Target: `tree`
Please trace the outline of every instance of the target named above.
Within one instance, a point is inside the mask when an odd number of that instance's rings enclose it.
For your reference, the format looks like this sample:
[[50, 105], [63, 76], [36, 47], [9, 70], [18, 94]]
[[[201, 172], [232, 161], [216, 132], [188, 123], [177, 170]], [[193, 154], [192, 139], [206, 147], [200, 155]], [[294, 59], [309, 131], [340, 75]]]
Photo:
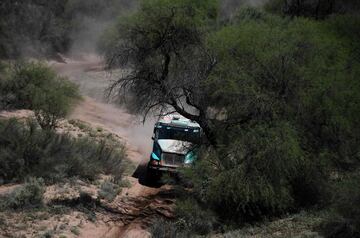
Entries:
[[8, 76], [0, 85], [0, 89], [3, 93], [0, 104], [5, 108], [28, 109], [33, 110], [40, 126], [44, 129], [55, 129], [57, 126], [60, 119], [65, 117], [70, 111], [72, 107], [80, 97], [77, 86], [65, 78], [57, 76], [53, 70], [46, 66], [40, 63], [26, 63], [18, 63], [12, 67]]
[[187, 0], [178, 0], [174, 1], [164, 0], [143, 1], [139, 12], [125, 19], [121, 19], [115, 30], [115, 37], [104, 47], [108, 65], [111, 67], [120, 65], [131, 68], [131, 73], [121, 78], [111, 86], [110, 92], [114, 93], [122, 90], [131, 92], [133, 108], [144, 115], [156, 109], [164, 113], [174, 110], [184, 116], [199, 123], [203, 129], [208, 139], [212, 144], [216, 144], [215, 136], [211, 127], [211, 123], [206, 113], [208, 108], [203, 88], [205, 79], [216, 63], [204, 46], [204, 35], [209, 22], [216, 18], [217, 10], [216, 1], [212, 0], [193, 1]]
[[[357, 26], [357, 17], [353, 19], [350, 27], [342, 28], [346, 18], [317, 21], [301, 17], [291, 18], [273, 15], [251, 8], [242, 9], [235, 17], [221, 25], [214, 24], [208, 11], [193, 11], [199, 7], [195, 3], [182, 5], [185, 1], [170, 2], [157, 0], [144, 3], [138, 13], [122, 21], [108, 36], [105, 47], [109, 66], [123, 65], [130, 68], [131, 72], [114, 83], [110, 90], [122, 96], [123, 91], [132, 93], [130, 104], [145, 115], [154, 108], [167, 112], [169, 108], [199, 123], [213, 147], [207, 147], [195, 166], [191, 179], [195, 185], [192, 191], [201, 202], [216, 211], [224, 220], [247, 221], [269, 215], [274, 215], [321, 203], [324, 196], [330, 168], [336, 170], [358, 168], [360, 129], [358, 124], [360, 97], [360, 86], [358, 82], [359, 68], [357, 53], [358, 45], [355, 39], [339, 32], [352, 32]], [[203, 14], [189, 14], [196, 12]]]
[[70, 82], [65, 78], [58, 77], [53, 80], [50, 80], [52, 85], [45, 86], [33, 95], [34, 96], [31, 108], [34, 110], [36, 118], [40, 126], [44, 129], [55, 129], [58, 125], [59, 120], [66, 117], [70, 111], [74, 104], [80, 97], [74, 84]]
[[302, 18], [288, 19], [270, 15], [254, 9], [244, 9], [226, 26], [222, 27], [207, 38], [207, 47], [218, 62], [207, 78], [207, 102], [214, 111], [223, 111], [225, 120], [218, 120], [216, 130], [218, 146], [215, 151], [207, 149], [201, 156], [202, 160], [195, 165], [195, 170], [189, 172], [189, 176], [194, 185], [193, 192], [199, 201], [215, 210], [222, 219], [240, 222], [248, 222], [265, 216], [274, 215], [322, 203], [327, 194], [328, 170], [352, 170], [359, 167], [358, 158], [359, 149], [356, 144], [360, 142], [359, 127], [356, 119], [360, 114], [357, 106], [360, 102], [358, 76], [358, 64], [352, 56], [352, 44], [341, 44], [349, 41], [328, 26], [329, 22], [320, 22]]

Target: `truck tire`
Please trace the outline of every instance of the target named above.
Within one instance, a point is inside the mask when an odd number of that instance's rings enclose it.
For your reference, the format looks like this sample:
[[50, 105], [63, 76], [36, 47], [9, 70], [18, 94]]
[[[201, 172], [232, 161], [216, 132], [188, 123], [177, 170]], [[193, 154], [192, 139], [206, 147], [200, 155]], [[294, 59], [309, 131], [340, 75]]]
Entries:
[[146, 175], [146, 180], [150, 183], [157, 183], [159, 181], [161, 176], [160, 177], [160, 172], [153, 169], [149, 168], [149, 166], [147, 166]]

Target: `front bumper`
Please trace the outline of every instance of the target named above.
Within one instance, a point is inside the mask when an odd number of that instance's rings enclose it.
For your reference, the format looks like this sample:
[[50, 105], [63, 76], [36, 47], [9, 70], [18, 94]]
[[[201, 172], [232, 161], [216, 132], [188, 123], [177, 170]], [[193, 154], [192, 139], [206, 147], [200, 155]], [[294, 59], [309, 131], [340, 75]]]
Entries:
[[179, 167], [175, 167], [160, 165], [161, 164], [157, 165], [149, 164], [148, 167], [149, 169], [157, 171], [166, 172], [176, 172]]

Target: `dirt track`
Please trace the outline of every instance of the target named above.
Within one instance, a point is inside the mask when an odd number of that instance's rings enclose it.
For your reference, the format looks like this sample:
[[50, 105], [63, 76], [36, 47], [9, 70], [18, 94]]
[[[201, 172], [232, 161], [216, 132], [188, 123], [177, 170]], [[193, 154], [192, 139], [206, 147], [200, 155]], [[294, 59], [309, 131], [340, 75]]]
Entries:
[[123, 138], [126, 143], [128, 151], [128, 157], [137, 167], [132, 176], [128, 178], [131, 183], [131, 187], [124, 190], [121, 195], [117, 197], [111, 205], [110, 212], [114, 214], [113, 221], [115, 225], [100, 233], [90, 230], [81, 234], [81, 237], [146, 237], [150, 234], [145, 230], [149, 224], [160, 216], [168, 217], [172, 217], [172, 206], [174, 199], [170, 187], [166, 186], [154, 185], [149, 185], [145, 179], [145, 168], [148, 156], [151, 150], [151, 137], [154, 120], [149, 121], [143, 125], [137, 117], [126, 112], [126, 110], [116, 105], [108, 104], [104, 98], [104, 91], [108, 85], [110, 80], [115, 78], [117, 74], [111, 74], [102, 70], [101, 60], [95, 57], [86, 57], [86, 59], [79, 61], [68, 61], [67, 64], [52, 63], [52, 67], [60, 74], [69, 77], [69, 79], [78, 84], [84, 99], [76, 108], [70, 117], [72, 119], [78, 119], [86, 122], [96, 127], [102, 127]]

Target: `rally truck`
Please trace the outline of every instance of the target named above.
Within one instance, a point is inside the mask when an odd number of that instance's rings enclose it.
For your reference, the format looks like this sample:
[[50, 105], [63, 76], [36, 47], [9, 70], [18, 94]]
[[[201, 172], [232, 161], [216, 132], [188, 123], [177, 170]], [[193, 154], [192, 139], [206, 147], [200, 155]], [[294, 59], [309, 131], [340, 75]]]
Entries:
[[153, 141], [153, 148], [148, 165], [148, 175], [152, 176], [157, 176], [163, 172], [176, 172], [178, 168], [189, 166], [193, 163], [196, 158], [196, 148], [199, 146], [201, 138], [202, 130], [199, 124], [184, 117], [176, 114], [172, 114], [161, 118], [154, 126]]

